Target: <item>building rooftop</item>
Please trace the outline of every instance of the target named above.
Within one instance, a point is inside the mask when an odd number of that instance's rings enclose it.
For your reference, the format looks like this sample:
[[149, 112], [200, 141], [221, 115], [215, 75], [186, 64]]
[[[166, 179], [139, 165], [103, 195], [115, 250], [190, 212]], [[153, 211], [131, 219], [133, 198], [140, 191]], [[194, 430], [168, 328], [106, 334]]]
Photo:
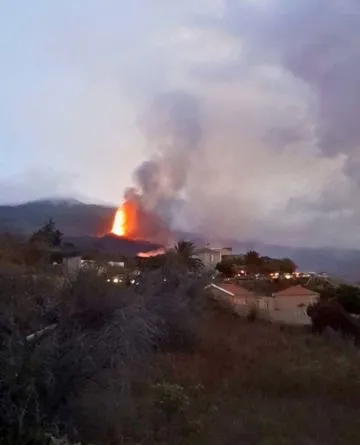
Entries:
[[276, 293], [273, 295], [276, 296], [292, 297], [301, 296], [311, 296], [318, 295], [318, 293], [307, 288], [301, 285], [294, 285]]
[[243, 287], [235, 284], [233, 283], [220, 283], [216, 284], [212, 284], [209, 286], [221, 292], [223, 292], [231, 296], [245, 297], [255, 297], [256, 295], [255, 293], [250, 291]]
[[213, 250], [207, 247], [202, 248], [196, 249], [196, 254], [207, 253], [213, 253]]

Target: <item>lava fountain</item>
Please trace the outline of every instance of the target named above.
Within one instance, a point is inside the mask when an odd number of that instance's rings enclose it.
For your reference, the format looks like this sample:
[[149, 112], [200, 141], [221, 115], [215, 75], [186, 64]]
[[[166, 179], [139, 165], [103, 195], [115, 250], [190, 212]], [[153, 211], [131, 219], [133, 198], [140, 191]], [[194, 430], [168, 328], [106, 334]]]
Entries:
[[121, 206], [116, 212], [111, 232], [115, 235], [120, 236], [125, 236], [126, 234], [126, 217], [124, 209]]
[[148, 210], [145, 208], [140, 199], [136, 198], [130, 199], [125, 199], [121, 206], [117, 210], [115, 214], [111, 231], [113, 235], [126, 238], [132, 240], [137, 240], [151, 242], [163, 246], [168, 245], [172, 237], [171, 233], [168, 227], [156, 213]]
[[125, 200], [116, 212], [114, 219], [112, 228], [111, 232], [115, 235], [128, 238], [135, 239], [140, 239], [139, 215], [138, 206], [136, 202], [131, 200]]

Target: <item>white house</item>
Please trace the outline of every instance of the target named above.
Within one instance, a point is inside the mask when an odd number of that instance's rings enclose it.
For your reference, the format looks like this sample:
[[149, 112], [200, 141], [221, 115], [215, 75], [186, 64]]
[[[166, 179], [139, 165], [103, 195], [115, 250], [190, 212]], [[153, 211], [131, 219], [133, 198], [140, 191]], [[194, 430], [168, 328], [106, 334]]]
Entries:
[[232, 247], [218, 248], [204, 247], [196, 250], [195, 255], [198, 258], [204, 263], [205, 268], [210, 269], [214, 269], [218, 263], [222, 261], [222, 257], [225, 255], [230, 255], [232, 251]]
[[311, 290], [300, 285], [295, 285], [274, 294], [273, 295], [272, 304], [270, 308], [270, 317], [275, 321], [280, 321], [285, 323], [305, 325], [312, 323], [306, 312], [307, 306], [317, 301], [320, 297], [319, 293]]
[[246, 315], [249, 311], [250, 308], [254, 306], [264, 313], [269, 312], [269, 303], [271, 298], [264, 296], [262, 296], [250, 291], [243, 287], [233, 283], [221, 283], [217, 284], [213, 283], [207, 286], [207, 289], [211, 290], [215, 298], [228, 304], [234, 311], [240, 315]]
[[222, 253], [221, 249], [217, 249], [205, 247], [206, 248], [201, 248], [196, 250], [195, 255], [198, 259], [199, 258], [207, 269], [214, 269], [219, 262], [221, 262], [222, 254]]

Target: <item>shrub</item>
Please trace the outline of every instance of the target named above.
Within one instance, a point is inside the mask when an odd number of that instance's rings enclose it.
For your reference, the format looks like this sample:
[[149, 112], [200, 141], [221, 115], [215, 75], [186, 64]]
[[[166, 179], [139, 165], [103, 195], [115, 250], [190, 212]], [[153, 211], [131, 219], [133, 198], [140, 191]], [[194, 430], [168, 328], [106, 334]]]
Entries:
[[[134, 371], [146, 362], [155, 349], [182, 349], [192, 347], [197, 337], [198, 321], [203, 309], [198, 291], [202, 284], [197, 278], [190, 278], [167, 267], [144, 275], [139, 286], [119, 287], [106, 282], [96, 271], [81, 271], [76, 278], [68, 281], [60, 288], [50, 280], [14, 279], [0, 282], [1, 307], [0, 324], [0, 413], [1, 435], [12, 444], [47, 443], [45, 432], [53, 432], [62, 435], [72, 432], [77, 436], [76, 418], [82, 417], [74, 415], [74, 402], [80, 390], [91, 382], [104, 383], [103, 374], [114, 369], [119, 379], [119, 394], [128, 394]], [[29, 335], [46, 327], [51, 323], [52, 329], [45, 329], [28, 341]]]
[[204, 295], [204, 284], [202, 280], [195, 277], [177, 273], [171, 270], [164, 273], [164, 270], [150, 273], [144, 278], [139, 290], [144, 299], [144, 304], [157, 320], [158, 332], [158, 347], [164, 350], [169, 350], [173, 351], [180, 350], [191, 350], [197, 342], [200, 323], [206, 312], [206, 299]]
[[252, 322], [254, 322], [259, 319], [260, 314], [259, 312], [259, 308], [254, 304], [253, 303], [250, 307], [246, 317], [247, 321]]
[[190, 440], [201, 431], [201, 423], [198, 419], [194, 418], [191, 412], [191, 408], [193, 400], [189, 393], [183, 386], [175, 383], [164, 383], [155, 384], [152, 389], [152, 409], [153, 413], [152, 420], [153, 441], [163, 443], [174, 443], [174, 440], [182, 444], [184, 439]]
[[[8, 298], [2, 301], [7, 309], [8, 329], [2, 328], [0, 359], [1, 363], [0, 376], [0, 420], [3, 427], [3, 436], [7, 436], [14, 442], [28, 443], [27, 436], [37, 437], [39, 429], [52, 430], [59, 421], [67, 423], [71, 420], [64, 409], [73, 395], [88, 380], [94, 378], [103, 369], [121, 365], [125, 368], [152, 348], [153, 329], [151, 314], [133, 298], [104, 283], [100, 285], [99, 277], [89, 274], [79, 275], [77, 280], [69, 283], [56, 303], [57, 324], [55, 329], [28, 343], [26, 337], [35, 327], [42, 328], [43, 306], [37, 304], [32, 295], [21, 294], [23, 283], [16, 281], [8, 292]], [[28, 319], [23, 320], [21, 310], [26, 305]]]

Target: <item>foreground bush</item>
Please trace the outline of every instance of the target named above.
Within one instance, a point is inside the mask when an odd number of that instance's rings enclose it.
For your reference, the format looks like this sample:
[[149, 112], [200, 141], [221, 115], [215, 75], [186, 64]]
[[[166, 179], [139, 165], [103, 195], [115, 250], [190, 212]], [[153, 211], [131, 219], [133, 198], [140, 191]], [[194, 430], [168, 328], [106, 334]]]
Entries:
[[[0, 363], [0, 433], [3, 443], [20, 444], [46, 444], [49, 439], [47, 433], [52, 432], [56, 435], [70, 434], [75, 440], [78, 433], [76, 418], [82, 417], [74, 413], [74, 401], [85, 387], [104, 384], [104, 376], [112, 370], [116, 371], [119, 394], [130, 403], [130, 383], [139, 368], [146, 370], [146, 364], [156, 350], [175, 350], [192, 346], [196, 340], [197, 322], [202, 313], [202, 307], [199, 303], [198, 293], [200, 282], [168, 268], [145, 275], [137, 287], [118, 287], [104, 281], [102, 277], [91, 271], [81, 273], [74, 281], [69, 281], [62, 289], [52, 288], [48, 280], [21, 278], [0, 282], [2, 311], [0, 317], [1, 336]], [[29, 335], [48, 326], [51, 321], [51, 328], [31, 337]]]

